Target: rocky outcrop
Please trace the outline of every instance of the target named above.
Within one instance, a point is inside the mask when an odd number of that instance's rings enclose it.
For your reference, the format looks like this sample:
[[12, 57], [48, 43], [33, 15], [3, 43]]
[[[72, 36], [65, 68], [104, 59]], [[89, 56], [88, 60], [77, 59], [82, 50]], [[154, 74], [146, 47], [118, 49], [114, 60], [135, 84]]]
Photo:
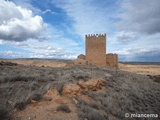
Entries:
[[105, 86], [105, 80], [104, 80], [100, 78], [98, 79], [92, 79], [85, 82], [83, 81], [79, 81], [77, 84], [82, 88], [80, 89], [87, 90], [91, 90], [96, 91], [100, 89], [104, 86]]
[[91, 79], [87, 81], [85, 81], [85, 82], [81, 80], [77, 82], [79, 83], [75, 84], [68, 84], [64, 85], [62, 93], [64, 95], [69, 95], [73, 96], [71, 95], [76, 95], [80, 93], [82, 91], [90, 91], [88, 90], [96, 91], [102, 89], [103, 86], [105, 86], [105, 80], [100, 78], [96, 79]]
[[64, 95], [68, 94], [71, 95], [77, 95], [80, 91], [80, 86], [76, 84], [68, 84], [64, 85], [62, 93]]

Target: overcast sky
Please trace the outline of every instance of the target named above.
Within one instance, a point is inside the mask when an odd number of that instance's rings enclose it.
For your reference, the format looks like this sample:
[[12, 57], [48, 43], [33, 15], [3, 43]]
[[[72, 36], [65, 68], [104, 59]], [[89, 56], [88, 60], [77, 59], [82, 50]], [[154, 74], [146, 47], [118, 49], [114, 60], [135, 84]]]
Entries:
[[117, 53], [119, 56], [119, 61], [133, 61], [160, 62], [160, 0], [0, 0], [0, 58], [48, 58], [71, 59], [75, 59], [77, 55], [81, 54], [85, 54], [85, 35], [88, 34], [107, 33], [107, 53]]

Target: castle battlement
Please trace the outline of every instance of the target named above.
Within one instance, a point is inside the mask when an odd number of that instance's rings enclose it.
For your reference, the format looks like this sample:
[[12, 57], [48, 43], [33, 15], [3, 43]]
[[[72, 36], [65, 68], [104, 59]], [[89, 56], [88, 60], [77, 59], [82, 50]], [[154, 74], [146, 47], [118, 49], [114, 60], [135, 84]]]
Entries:
[[106, 34], [89, 34], [85, 36], [87, 37], [85, 38], [96, 37], [106, 37]]

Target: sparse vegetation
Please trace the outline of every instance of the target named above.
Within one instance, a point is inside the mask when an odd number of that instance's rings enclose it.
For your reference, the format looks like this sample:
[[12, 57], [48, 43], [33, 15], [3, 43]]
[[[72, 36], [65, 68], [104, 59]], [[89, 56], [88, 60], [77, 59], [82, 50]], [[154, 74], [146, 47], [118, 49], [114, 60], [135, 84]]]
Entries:
[[68, 113], [72, 112], [71, 111], [69, 107], [67, 105], [63, 104], [57, 107], [57, 111], [62, 111]]
[[0, 119], [3, 120], [13, 120], [12, 116], [11, 115], [7, 109], [0, 107]]
[[16, 103], [14, 107], [19, 110], [21, 110], [25, 109], [27, 103], [23, 102], [18, 102], [20, 103]]
[[[102, 78], [106, 80], [106, 85], [105, 89], [101, 92], [89, 91], [81, 92], [90, 98], [92, 102], [88, 103], [86, 101], [78, 99], [78, 103], [76, 106], [78, 111], [78, 115], [80, 119], [84, 120], [85, 118], [89, 120], [99, 119], [105, 120], [109, 119], [110, 115], [118, 119], [125, 119], [124, 113], [160, 113], [160, 90], [159, 77], [155, 77], [131, 73], [109, 68], [102, 68], [94, 66], [75, 66], [63, 68], [39, 67], [34, 66], [14, 65], [6, 64], [0, 65], [0, 104], [1, 108], [6, 108], [4, 109], [0, 109], [0, 118], [4, 118], [9, 120], [11, 119], [10, 110], [16, 109], [20, 110], [24, 109], [28, 103], [32, 100], [39, 101], [43, 95], [51, 88], [56, 88], [61, 95], [63, 88], [64, 84], [72, 83], [76, 83], [80, 80], [86, 81], [92, 78]], [[61, 111], [68, 112], [71, 110], [65, 105], [64, 104], [56, 109]], [[105, 75], [109, 73], [109, 76]]]
[[91, 107], [95, 109], [99, 110], [101, 106], [99, 103], [95, 102], [94, 102], [90, 104]]
[[32, 98], [32, 100], [39, 101], [41, 100], [42, 96], [41, 94], [34, 94]]
[[58, 83], [56, 87], [56, 88], [60, 95], [62, 95], [63, 87], [65, 83]]
[[77, 105], [78, 111], [78, 115], [81, 120], [84, 120], [85, 118], [89, 120], [108, 120], [108, 119], [107, 115], [99, 113], [97, 110], [92, 107], [91, 107], [83, 100], [79, 100], [79, 104]]

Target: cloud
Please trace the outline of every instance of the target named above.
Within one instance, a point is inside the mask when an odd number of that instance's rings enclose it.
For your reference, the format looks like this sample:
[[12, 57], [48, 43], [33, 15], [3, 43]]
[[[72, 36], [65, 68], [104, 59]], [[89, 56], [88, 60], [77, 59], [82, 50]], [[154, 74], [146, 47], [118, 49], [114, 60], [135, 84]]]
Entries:
[[[12, 44], [10, 43], [11, 46], [16, 46], [14, 47], [20, 48], [26, 51], [28, 51], [28, 53], [27, 57], [32, 58], [53, 58], [68, 59], [72, 59], [76, 57], [77, 56], [77, 52], [72, 50], [72, 48], [70, 49], [71, 46], [75, 44], [72, 44], [72, 41], [67, 40], [67, 41], [62, 40], [58, 40], [56, 41], [55, 39], [54, 41], [52, 40], [45, 41], [41, 42], [36, 40], [28, 40], [30, 41], [17, 42], [13, 42]], [[12, 51], [16, 54], [15, 50], [14, 49], [10, 49], [10, 51]], [[21, 58], [21, 54], [19, 57]], [[58, 41], [59, 41], [59, 43], [57, 42]], [[31, 43], [33, 44], [30, 44]], [[22, 56], [23, 58], [23, 55]]]
[[159, 50], [160, 52], [160, 48], [144, 48], [140, 47], [138, 48], [124, 48], [118, 51], [114, 51], [119, 55], [119, 61], [132, 61], [145, 62], [143, 61], [148, 62], [159, 62], [160, 60], [160, 55]]
[[33, 14], [31, 10], [23, 8], [20, 6], [18, 6], [12, 2], [8, 1], [0, 0], [1, 1], [0, 10], [0, 39], [11, 41], [24, 41], [28, 39], [38, 39], [42, 40], [47, 38], [42, 34], [41, 33], [43, 32], [47, 25], [48, 24], [44, 23], [42, 17], [37, 15], [35, 17]]
[[14, 51], [10, 50], [0, 51], [0, 57], [3, 58], [26, 58], [27, 55], [27, 58], [47, 58], [51, 59], [49, 58], [54, 59], [74, 59], [76, 56], [73, 54], [69, 52], [67, 52], [63, 49], [51, 48], [49, 49], [44, 50], [43, 48], [44, 52], [41, 52], [35, 51], [27, 53], [25, 52]]
[[3, 51], [0, 51], [0, 57], [3, 58], [26, 58], [26, 54], [28, 57], [28, 53], [15, 51], [7, 50]]
[[[129, 40], [125, 42], [124, 40], [123, 42], [117, 41], [117, 47], [113, 49], [113, 52], [118, 54], [119, 56], [119, 60], [122, 61], [141, 61], [141, 62], [145, 61], [152, 62], [150, 61], [155, 62], [156, 62], [160, 61], [160, 51], [159, 53], [160, 49], [159, 47], [160, 41], [159, 42], [160, 34], [156, 33], [158, 34], [147, 35], [149, 36], [136, 34], [134, 35], [138, 35], [137, 36], [136, 40]], [[112, 49], [112, 46], [111, 47]]]
[[117, 15], [117, 19], [118, 17], [120, 20], [121, 21], [116, 22], [115, 26], [116, 26], [118, 30], [120, 30], [140, 33], [151, 34], [160, 33], [160, 26], [159, 28], [160, 20], [160, 1], [158, 0], [153, 0], [152, 2], [149, 0], [135, 0], [133, 1], [123, 1], [121, 5], [121, 6], [123, 10], [124, 11]]
[[109, 9], [113, 10], [110, 8], [112, 7], [107, 6], [107, 1], [99, 2], [99, 4], [93, 0], [88, 1], [84, 0], [78, 0], [75, 2], [74, 0], [62, 1], [64, 2], [60, 1], [55, 2], [56, 0], [53, 1], [53, 5], [54, 4], [58, 5], [56, 6], [62, 9], [66, 12], [67, 17], [72, 23], [72, 28], [74, 32], [80, 36], [81, 36], [82, 39], [84, 39], [84, 35], [94, 33], [106, 33], [108, 30], [109, 32], [110, 22], [109, 18], [110, 19], [112, 15], [109, 13]]
[[[30, 3], [32, 2], [32, 0], [12, 0], [15, 4], [21, 6], [22, 8], [25, 8], [31, 10], [33, 12], [34, 15], [40, 15], [41, 14], [41, 10], [38, 7], [34, 7], [34, 5]], [[43, 2], [44, 3], [44, 2]], [[44, 5], [44, 4], [43, 5]]]
[[140, 36], [138, 34], [133, 32], [128, 32], [122, 31], [120, 32], [119, 30], [119, 32], [115, 34], [115, 37], [116, 41], [120, 42], [121, 43], [126, 43], [133, 42], [137, 40], [138, 40], [138, 36]]
[[41, 13], [44, 14], [49, 13], [53, 15], [58, 14], [57, 12], [54, 12], [49, 9], [47, 9]]
[[143, 49], [145, 50], [142, 49], [137, 55], [136, 53], [134, 57], [135, 61], [140, 61], [155, 62], [159, 62], [160, 60], [160, 51], [159, 53], [160, 49], [158, 47], [157, 49], [153, 48], [155, 49], [151, 49], [147, 50], [149, 49]]
[[119, 36], [117, 37], [118, 41], [123, 42], [128, 42], [132, 40], [133, 38], [131, 36], [127, 35], [121, 35], [123, 36]]
[[37, 42], [33, 43], [35, 42], [31, 42], [35, 45], [30, 45], [30, 46], [29, 50], [34, 51], [34, 54], [30, 55], [30, 57], [45, 58], [52, 58], [67, 59], [71, 59], [76, 58], [77, 54], [77, 51], [73, 51], [71, 47], [71, 49], [69, 48], [70, 44], [71, 44], [72, 47], [72, 44], [71, 43], [66, 43], [65, 41], [60, 41], [60, 43], [54, 43], [54, 44], [48, 41], [48, 42], [39, 43]]
[[29, 57], [40, 58], [48, 58], [63, 59], [72, 59], [76, 57], [75, 55], [69, 52], [68, 53], [65, 49], [59, 48], [55, 48], [50, 46], [46, 46], [40, 49], [44, 49], [44, 52], [36, 52]]
[[79, 44], [73, 40], [68, 38], [62, 38], [64, 37], [60, 38], [61, 42], [65, 44], [63, 45], [73, 46], [71, 47], [75, 46], [78, 46]]
[[21, 42], [17, 42], [13, 45], [23, 48], [28, 48], [30, 46], [28, 45], [30, 44]]

